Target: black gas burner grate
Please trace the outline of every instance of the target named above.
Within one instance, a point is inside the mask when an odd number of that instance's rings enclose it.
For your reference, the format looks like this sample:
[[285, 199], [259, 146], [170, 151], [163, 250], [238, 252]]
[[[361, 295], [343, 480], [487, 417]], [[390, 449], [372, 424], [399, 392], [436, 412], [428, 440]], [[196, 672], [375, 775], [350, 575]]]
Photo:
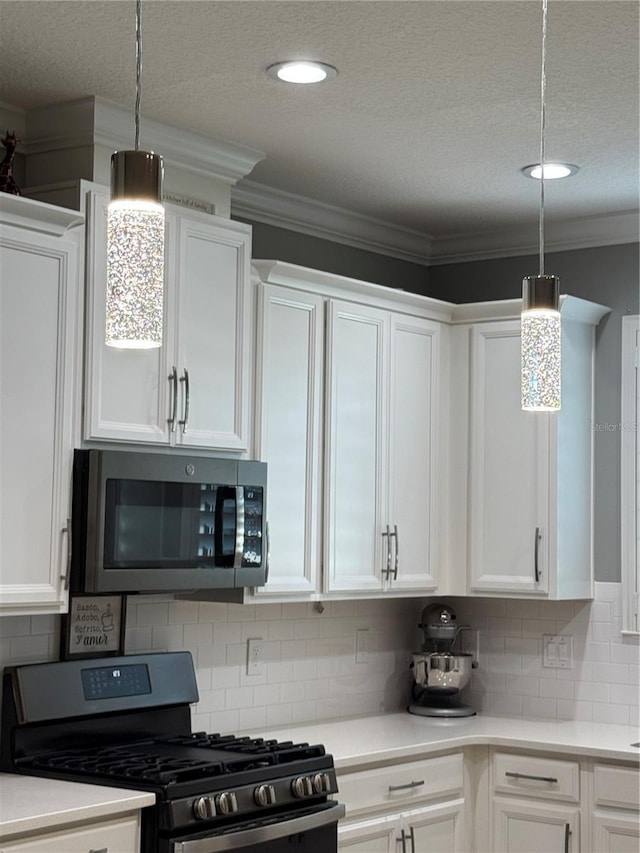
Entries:
[[210, 734], [200, 732], [189, 735], [174, 737], [166, 739], [166, 743], [199, 748], [231, 751], [236, 754], [241, 753], [245, 755], [271, 759], [264, 764], [285, 764], [289, 762], [319, 757], [325, 754], [324, 746], [320, 745], [310, 745], [306, 743], [295, 744], [291, 741], [266, 740], [262, 738], [238, 737], [232, 735]]
[[257, 738], [225, 736], [200, 732], [189, 735], [164, 738], [106, 747], [71, 750], [37, 755], [19, 760], [20, 767], [31, 772], [43, 771], [123, 781], [137, 779], [158, 785], [166, 786], [240, 773], [325, 755], [323, 747]]

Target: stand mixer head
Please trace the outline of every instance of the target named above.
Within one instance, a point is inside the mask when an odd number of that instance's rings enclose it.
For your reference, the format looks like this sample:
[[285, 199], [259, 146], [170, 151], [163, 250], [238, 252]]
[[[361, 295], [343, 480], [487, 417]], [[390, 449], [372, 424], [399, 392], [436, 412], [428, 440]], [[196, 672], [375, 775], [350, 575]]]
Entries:
[[469, 682], [474, 663], [472, 654], [454, 653], [453, 648], [459, 632], [470, 627], [457, 625], [455, 612], [449, 606], [441, 604], [431, 604], [423, 610], [419, 626], [423, 631], [425, 639], [421, 652], [412, 654], [412, 666], [414, 678], [413, 700], [408, 709], [410, 713], [423, 716], [444, 717], [458, 717], [475, 715], [475, 710], [459, 703], [459, 691]]

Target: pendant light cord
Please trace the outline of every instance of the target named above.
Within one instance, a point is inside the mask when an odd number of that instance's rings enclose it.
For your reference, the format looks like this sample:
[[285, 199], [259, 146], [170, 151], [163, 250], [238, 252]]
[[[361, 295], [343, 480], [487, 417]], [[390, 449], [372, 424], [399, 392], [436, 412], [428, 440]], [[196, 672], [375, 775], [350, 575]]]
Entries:
[[540, 161], [541, 167], [540, 190], [539, 233], [539, 256], [540, 276], [544, 276], [544, 212], [545, 190], [545, 140], [546, 118], [546, 53], [548, 0], [542, 0], [542, 46], [541, 69], [541, 105], [540, 128]]
[[135, 150], [138, 151], [140, 142], [140, 111], [141, 89], [142, 55], [142, 19], [141, 0], [136, 0], [136, 88], [135, 111]]

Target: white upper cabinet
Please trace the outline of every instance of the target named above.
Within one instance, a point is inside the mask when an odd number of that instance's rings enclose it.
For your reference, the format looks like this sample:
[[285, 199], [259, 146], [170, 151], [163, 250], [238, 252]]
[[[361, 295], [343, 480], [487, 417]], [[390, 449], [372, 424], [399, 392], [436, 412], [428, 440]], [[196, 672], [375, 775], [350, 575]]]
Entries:
[[460, 431], [458, 439], [469, 444], [468, 511], [468, 578], [465, 593], [541, 597], [553, 599], [591, 598], [593, 593], [592, 534], [592, 455], [594, 328], [609, 309], [567, 296], [562, 303], [562, 407], [559, 413], [522, 412], [520, 400], [520, 322], [516, 319], [472, 323], [469, 328], [470, 368], [468, 438]]
[[269, 582], [257, 594], [265, 597], [282, 596], [420, 595], [435, 591], [438, 535], [434, 496], [439, 476], [438, 442], [441, 412], [439, 400], [442, 324], [427, 315], [438, 317], [443, 303], [285, 264], [257, 261], [256, 266], [262, 276], [258, 347], [257, 433], [259, 457], [269, 464], [269, 516], [271, 539]]
[[321, 522], [322, 402], [324, 359], [324, 305], [322, 296], [268, 284], [260, 287], [259, 298], [257, 393], [257, 455], [268, 462], [268, 480], [270, 548], [269, 578], [266, 587], [257, 589], [257, 594], [311, 594], [319, 591], [321, 564]]
[[241, 451], [249, 449], [250, 357], [251, 353], [250, 230], [249, 226], [167, 205], [166, 216], [164, 342], [160, 350], [120, 350], [105, 346], [104, 335], [107, 193], [90, 192], [88, 202], [88, 254], [87, 357], [84, 438]]
[[66, 611], [71, 501], [71, 470], [74, 442], [75, 382], [81, 323], [78, 270], [83, 233], [81, 214], [26, 199], [0, 194], [0, 611], [4, 613], [57, 613]]
[[329, 307], [327, 376], [326, 461], [326, 524], [325, 586], [327, 591], [362, 591], [379, 589], [392, 561], [385, 522], [388, 516], [387, 495], [388, 470], [388, 374], [389, 314], [381, 310], [332, 300]]

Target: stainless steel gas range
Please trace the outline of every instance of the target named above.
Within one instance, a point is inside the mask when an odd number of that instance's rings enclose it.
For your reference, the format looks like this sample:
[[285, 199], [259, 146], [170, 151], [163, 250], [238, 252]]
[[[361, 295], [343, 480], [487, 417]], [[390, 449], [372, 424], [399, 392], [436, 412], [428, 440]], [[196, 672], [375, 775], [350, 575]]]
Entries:
[[191, 732], [190, 704], [199, 700], [191, 653], [171, 652], [7, 667], [4, 676], [0, 769], [4, 771], [154, 792], [157, 804], [142, 811], [142, 853], [216, 853], [220, 851], [244, 851], [248, 853], [333, 853], [337, 850], [337, 824], [345, 809], [330, 796], [338, 792], [333, 760], [320, 745]]

